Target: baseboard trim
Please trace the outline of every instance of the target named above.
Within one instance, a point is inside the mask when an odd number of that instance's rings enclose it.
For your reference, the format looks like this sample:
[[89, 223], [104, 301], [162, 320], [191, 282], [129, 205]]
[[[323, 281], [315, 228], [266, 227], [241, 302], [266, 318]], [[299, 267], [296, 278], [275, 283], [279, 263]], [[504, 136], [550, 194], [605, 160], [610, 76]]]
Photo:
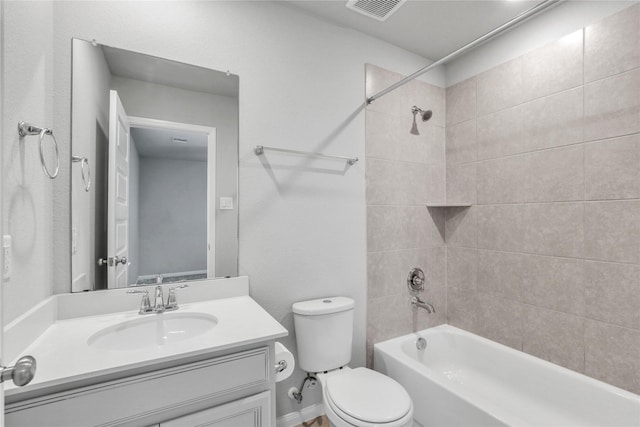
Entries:
[[276, 427], [294, 427], [305, 422], [324, 414], [324, 405], [321, 403], [317, 404], [314, 404], [307, 407], [303, 408], [299, 411], [293, 412], [290, 413], [277, 418], [276, 421]]

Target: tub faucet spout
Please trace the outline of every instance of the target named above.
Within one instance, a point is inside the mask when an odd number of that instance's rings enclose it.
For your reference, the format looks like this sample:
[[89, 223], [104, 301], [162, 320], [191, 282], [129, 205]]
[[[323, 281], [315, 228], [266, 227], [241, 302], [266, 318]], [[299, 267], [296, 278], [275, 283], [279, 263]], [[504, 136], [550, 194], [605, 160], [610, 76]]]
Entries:
[[415, 308], [422, 308], [426, 310], [429, 314], [435, 313], [436, 311], [432, 304], [429, 303], [421, 300], [418, 296], [415, 296], [410, 299], [411, 305]]

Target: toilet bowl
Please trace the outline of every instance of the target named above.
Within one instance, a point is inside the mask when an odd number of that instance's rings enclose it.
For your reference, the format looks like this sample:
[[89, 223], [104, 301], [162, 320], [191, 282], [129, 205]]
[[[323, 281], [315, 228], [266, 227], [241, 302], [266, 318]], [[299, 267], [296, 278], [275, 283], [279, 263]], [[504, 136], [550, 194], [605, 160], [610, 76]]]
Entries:
[[352, 344], [354, 300], [346, 297], [332, 297], [294, 303], [292, 308], [296, 333], [299, 367], [307, 373], [315, 375], [321, 383], [325, 412], [332, 425], [339, 427], [371, 427], [375, 426], [396, 427], [412, 426], [413, 420], [413, 404], [409, 395], [398, 382], [380, 373], [366, 368], [348, 368], [351, 357]]
[[332, 425], [338, 427], [371, 427], [375, 426], [396, 427], [411, 427], [413, 420], [413, 405], [409, 396], [402, 386], [392, 379], [375, 371], [364, 368], [357, 368], [353, 369], [346, 367], [339, 370], [317, 375], [322, 387], [322, 393], [325, 412]]

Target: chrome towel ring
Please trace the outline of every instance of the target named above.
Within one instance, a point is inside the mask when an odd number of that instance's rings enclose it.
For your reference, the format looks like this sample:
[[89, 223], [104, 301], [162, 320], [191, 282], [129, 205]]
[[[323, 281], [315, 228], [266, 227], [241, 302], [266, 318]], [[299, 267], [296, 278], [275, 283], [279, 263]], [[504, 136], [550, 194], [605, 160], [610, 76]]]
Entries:
[[[81, 174], [84, 187], [85, 191], [88, 192], [90, 191], [91, 181], [91, 172], [89, 163], [88, 158], [84, 157], [76, 156], [72, 156], [72, 162], [74, 163], [81, 162]], [[86, 175], [85, 172], [85, 165], [86, 167]]]
[[[23, 137], [31, 135], [39, 135], [39, 152], [43, 171], [50, 179], [54, 179], [58, 176], [60, 162], [59, 161], [59, 152], [57, 142], [52, 130], [48, 128], [41, 128], [22, 121], [18, 123], [18, 130], [20, 137]], [[47, 167], [44, 158], [43, 142], [46, 135], [51, 136], [55, 150], [56, 166], [54, 171], [52, 174]]]

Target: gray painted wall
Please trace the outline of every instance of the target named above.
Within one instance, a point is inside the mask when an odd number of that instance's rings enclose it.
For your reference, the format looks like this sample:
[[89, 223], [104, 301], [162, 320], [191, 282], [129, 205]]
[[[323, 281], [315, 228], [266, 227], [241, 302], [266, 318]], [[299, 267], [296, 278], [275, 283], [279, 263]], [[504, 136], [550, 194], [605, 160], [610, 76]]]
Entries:
[[139, 274], [144, 275], [203, 270], [207, 269], [207, 201], [206, 197], [207, 179], [207, 162], [141, 157], [140, 162], [140, 219], [139, 226], [140, 254]]

